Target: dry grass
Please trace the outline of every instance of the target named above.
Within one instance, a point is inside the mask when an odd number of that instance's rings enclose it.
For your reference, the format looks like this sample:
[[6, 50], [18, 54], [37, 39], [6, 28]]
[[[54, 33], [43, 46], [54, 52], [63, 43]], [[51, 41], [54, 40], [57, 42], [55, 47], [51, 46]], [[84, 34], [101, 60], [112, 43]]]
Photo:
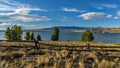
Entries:
[[[86, 66], [89, 66], [93, 68], [120, 68], [120, 57], [114, 57], [115, 56], [120, 56], [120, 53], [118, 52], [101, 52], [91, 51], [85, 52], [81, 51], [81, 52], [65, 50], [55, 50], [43, 49], [39, 49], [37, 50], [32, 47], [27, 47], [29, 48], [23, 47], [19, 48], [15, 47], [16, 48], [12, 47], [13, 48], [8, 47], [9, 46], [34, 46], [34, 43], [32, 42], [0, 42], [0, 46], [7, 46], [7, 47], [0, 47], [0, 68], [86, 68]], [[57, 41], [38, 41], [41, 43], [50, 44], [54, 46], [55, 45], [63, 46], [68, 46], [69, 43], [69, 46], [79, 46], [87, 44], [84, 42], [73, 42]], [[118, 44], [110, 44], [98, 43], [94, 43], [92, 42], [89, 44], [93, 45], [98, 46], [107, 46], [109, 45], [114, 46], [118, 46]], [[109, 57], [112, 56], [114, 56], [113, 57]]]
[[[86, 42], [76, 41], [38, 41], [41, 43], [53, 45], [66, 46], [86, 46]], [[96, 43], [98, 42], [89, 42], [90, 45], [95, 46], [120, 46], [120, 44], [115, 43], [111, 44], [104, 43], [100, 42]]]
[[[39, 43], [41, 43], [53, 45], [66, 46], [86, 46], [86, 42], [76, 41], [39, 41]], [[0, 46], [34, 46], [34, 42], [0, 42]], [[95, 46], [120, 46], [120, 44], [115, 43], [111, 44], [104, 43], [100, 42], [89, 42], [90, 45]]]

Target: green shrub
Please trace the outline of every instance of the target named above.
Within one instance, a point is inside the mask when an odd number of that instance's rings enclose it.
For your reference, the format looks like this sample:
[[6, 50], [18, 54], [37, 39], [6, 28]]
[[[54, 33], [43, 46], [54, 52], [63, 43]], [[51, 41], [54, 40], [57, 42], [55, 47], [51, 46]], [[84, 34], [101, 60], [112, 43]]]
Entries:
[[41, 41], [41, 36], [39, 35], [37, 35], [37, 40], [40, 41]]
[[94, 37], [91, 31], [90, 30], [86, 30], [86, 31], [82, 33], [82, 40], [80, 41], [88, 42], [86, 41], [90, 42], [94, 40]]

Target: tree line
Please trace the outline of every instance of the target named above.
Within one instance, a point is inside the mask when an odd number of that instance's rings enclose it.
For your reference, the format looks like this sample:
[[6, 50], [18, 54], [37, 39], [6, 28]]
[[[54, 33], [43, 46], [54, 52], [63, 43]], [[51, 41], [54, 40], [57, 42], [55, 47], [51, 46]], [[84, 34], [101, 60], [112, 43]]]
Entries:
[[[10, 41], [21, 41], [22, 40], [22, 36], [23, 32], [22, 27], [17, 25], [12, 26], [11, 28], [9, 27], [6, 29], [5, 34], [5, 38]], [[81, 37], [81, 41], [88, 42], [90, 42], [94, 40], [94, 38], [93, 33], [89, 30], [87, 30], [83, 32]], [[40, 41], [41, 40], [41, 36], [39, 35], [38, 34], [36, 38], [35, 39], [34, 32], [29, 32], [28, 30], [25, 34], [24, 39], [27, 40], [32, 40], [36, 39]], [[53, 28], [53, 33], [51, 39], [53, 41], [58, 41], [59, 39], [59, 29], [56, 27]]]
[[[21, 26], [15, 25], [10, 28], [9, 26], [6, 30], [5, 33], [5, 38], [9, 41], [21, 41], [22, 39], [23, 31]], [[33, 39], [41, 40], [41, 36], [39, 35], [37, 35], [37, 39], [36, 37], [35, 39], [34, 32], [30, 32], [28, 30], [25, 34], [24, 39], [27, 40], [35, 40]]]

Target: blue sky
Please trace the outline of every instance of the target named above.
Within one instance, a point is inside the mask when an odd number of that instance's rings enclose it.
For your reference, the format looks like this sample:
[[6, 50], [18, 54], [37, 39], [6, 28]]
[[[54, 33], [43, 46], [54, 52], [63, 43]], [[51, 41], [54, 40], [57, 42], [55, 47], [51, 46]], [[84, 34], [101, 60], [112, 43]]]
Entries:
[[120, 4], [119, 6], [120, 0], [0, 0], [0, 30], [6, 29], [6, 27], [10, 27], [14, 25], [15, 24], [21, 25], [23, 28], [24, 29], [35, 29], [51, 27], [56, 26], [71, 26], [88, 27], [120, 27]]

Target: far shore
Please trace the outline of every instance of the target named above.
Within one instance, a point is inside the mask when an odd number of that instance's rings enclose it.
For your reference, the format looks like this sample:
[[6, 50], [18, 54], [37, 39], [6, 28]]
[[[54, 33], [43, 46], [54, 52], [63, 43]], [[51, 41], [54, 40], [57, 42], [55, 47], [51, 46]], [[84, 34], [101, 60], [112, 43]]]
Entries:
[[[106, 31], [102, 30], [90, 30], [94, 33], [120, 33], [120, 31], [115, 31], [117, 30], [113, 31], [115, 30], [111, 31], [105, 30]], [[31, 31], [36, 32], [52, 32], [52, 30], [23, 30], [23, 32], [29, 31], [33, 32]], [[81, 33], [85, 31], [86, 30], [60, 30], [60, 32], [80, 32]], [[0, 32], [5, 32], [5, 30], [0, 30]]]

